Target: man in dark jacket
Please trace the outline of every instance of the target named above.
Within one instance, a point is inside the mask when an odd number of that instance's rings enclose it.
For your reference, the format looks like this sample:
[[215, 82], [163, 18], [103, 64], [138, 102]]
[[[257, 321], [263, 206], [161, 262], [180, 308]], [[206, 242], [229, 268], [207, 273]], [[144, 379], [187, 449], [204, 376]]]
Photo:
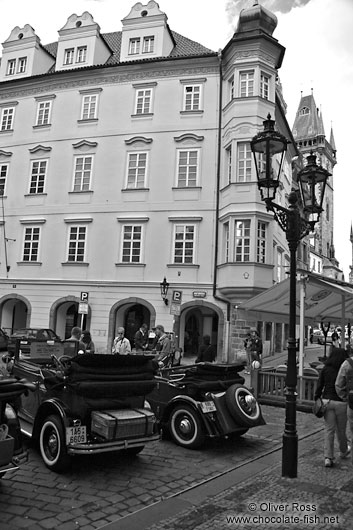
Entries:
[[143, 352], [147, 349], [148, 339], [148, 327], [146, 323], [143, 323], [139, 330], [135, 333], [134, 340], [134, 345], [137, 353], [138, 352]]

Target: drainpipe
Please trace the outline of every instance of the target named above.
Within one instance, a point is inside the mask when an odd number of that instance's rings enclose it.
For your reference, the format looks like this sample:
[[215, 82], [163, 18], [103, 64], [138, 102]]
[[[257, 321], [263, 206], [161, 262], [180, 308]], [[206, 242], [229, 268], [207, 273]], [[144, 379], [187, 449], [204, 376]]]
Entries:
[[227, 337], [229, 337], [228, 328], [230, 321], [230, 315], [231, 303], [229, 299], [217, 295], [217, 268], [218, 252], [219, 230], [219, 204], [220, 200], [219, 196], [220, 194], [221, 160], [221, 148], [222, 140], [221, 142], [222, 124], [222, 97], [223, 93], [222, 86], [223, 86], [222, 79], [222, 50], [219, 50], [218, 54], [219, 64], [219, 81], [220, 79], [219, 91], [218, 114], [219, 114], [218, 123], [218, 140], [217, 149], [216, 190], [216, 207], [215, 216], [216, 220], [215, 233], [214, 268], [213, 279], [213, 295], [214, 299], [221, 301], [227, 304]]

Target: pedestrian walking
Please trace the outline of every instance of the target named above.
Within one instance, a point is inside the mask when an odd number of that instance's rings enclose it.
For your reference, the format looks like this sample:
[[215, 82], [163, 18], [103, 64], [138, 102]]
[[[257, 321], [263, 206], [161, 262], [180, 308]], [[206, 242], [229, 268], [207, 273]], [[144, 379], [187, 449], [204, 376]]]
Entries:
[[256, 329], [252, 328], [250, 332], [244, 342], [244, 346], [246, 351], [248, 363], [248, 368], [244, 373], [250, 373], [251, 367], [253, 361], [259, 361], [261, 364], [261, 358], [263, 350], [263, 345], [258, 333]]
[[[353, 362], [352, 358], [347, 355], [347, 357], [342, 364], [339, 369], [335, 384], [335, 388], [338, 395], [341, 400], [347, 405], [347, 414], [348, 420], [351, 436], [353, 442], [353, 401], [352, 399], [353, 395], [349, 393], [353, 391]], [[353, 462], [353, 452], [352, 454], [352, 464]]]
[[112, 353], [115, 354], [125, 355], [131, 353], [131, 345], [129, 340], [124, 336], [125, 330], [123, 327], [119, 327], [117, 331], [117, 336], [114, 340], [112, 349]]
[[348, 444], [346, 433], [347, 419], [347, 402], [341, 398], [335, 387], [336, 379], [341, 366], [347, 357], [347, 352], [342, 348], [333, 348], [320, 373], [317, 388], [314, 397], [315, 400], [321, 397], [326, 407], [324, 418], [325, 423], [324, 440], [324, 463], [325, 467], [332, 467], [334, 463], [334, 440], [336, 432], [339, 445], [340, 457], [345, 458], [349, 455], [351, 448]]

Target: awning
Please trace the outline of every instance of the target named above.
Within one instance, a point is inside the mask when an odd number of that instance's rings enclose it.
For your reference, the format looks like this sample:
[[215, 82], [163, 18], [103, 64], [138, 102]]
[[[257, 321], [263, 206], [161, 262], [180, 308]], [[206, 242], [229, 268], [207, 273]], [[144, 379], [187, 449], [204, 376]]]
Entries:
[[[297, 275], [296, 298], [297, 316], [299, 320], [301, 295], [300, 297], [301, 290], [304, 287], [305, 296], [304, 301], [304, 315], [305, 323], [309, 324], [322, 321], [336, 323], [348, 322], [349, 320], [353, 325], [353, 285], [329, 278], [316, 275], [307, 271], [300, 271]], [[238, 309], [244, 309], [248, 311], [255, 312], [258, 320], [263, 320], [283, 322], [288, 322], [289, 312], [289, 286], [290, 280], [288, 278], [254, 297], [240, 304]]]

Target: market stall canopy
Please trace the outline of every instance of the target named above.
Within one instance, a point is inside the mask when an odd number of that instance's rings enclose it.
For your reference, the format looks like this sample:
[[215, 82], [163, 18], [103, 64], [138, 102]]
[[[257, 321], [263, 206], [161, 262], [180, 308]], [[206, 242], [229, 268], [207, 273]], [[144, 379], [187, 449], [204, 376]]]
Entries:
[[[305, 271], [298, 271], [297, 278], [296, 298], [297, 316], [299, 322], [300, 308], [300, 293], [304, 286], [305, 297], [304, 302], [304, 318], [306, 324], [313, 324], [322, 321], [336, 323], [349, 322], [353, 323], [353, 285], [326, 277], [321, 276]], [[253, 313], [258, 320], [262, 320], [282, 322], [287, 322], [289, 317], [289, 278], [288, 278], [254, 297], [240, 304], [238, 309], [244, 309]]]

